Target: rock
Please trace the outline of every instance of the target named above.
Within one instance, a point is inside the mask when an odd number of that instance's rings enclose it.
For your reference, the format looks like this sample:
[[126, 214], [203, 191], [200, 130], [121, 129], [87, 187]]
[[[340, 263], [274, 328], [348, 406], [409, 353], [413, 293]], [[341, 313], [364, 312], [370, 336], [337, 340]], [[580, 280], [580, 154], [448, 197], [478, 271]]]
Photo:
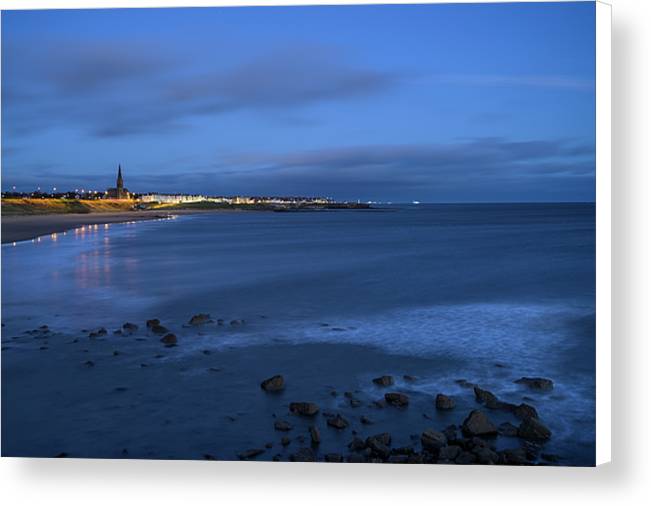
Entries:
[[497, 430], [494, 424], [490, 421], [485, 413], [480, 410], [473, 410], [464, 421], [462, 425], [462, 429], [463, 433], [469, 436], [489, 435], [493, 435], [497, 434]]
[[348, 445], [348, 448], [353, 451], [358, 451], [362, 450], [366, 447], [366, 443], [361, 439], [357, 437], [354, 437]]
[[293, 413], [304, 416], [313, 416], [317, 414], [319, 410], [318, 405], [310, 402], [292, 402], [289, 406], [289, 410]]
[[391, 454], [394, 455], [411, 455], [415, 453], [414, 448], [410, 446], [405, 446], [407, 447], [402, 447], [392, 448], [391, 450]]
[[165, 334], [169, 332], [167, 328], [161, 325], [155, 325], [149, 328], [154, 334], [162, 335]]
[[498, 426], [498, 433], [503, 436], [508, 437], [516, 437], [518, 433], [518, 429], [519, 428], [508, 422], [504, 422]]
[[284, 420], [276, 420], [274, 423], [274, 429], [278, 431], [285, 432], [292, 430], [292, 425], [288, 422]]
[[343, 462], [343, 455], [336, 453], [329, 453], [325, 455], [325, 462], [335, 463], [339, 463]]
[[364, 463], [366, 462], [366, 458], [362, 455], [358, 454], [349, 454], [346, 459], [348, 463]]
[[360, 400], [352, 398], [353, 399], [349, 399], [349, 403], [351, 407], [356, 408], [361, 406], [362, 404], [362, 402]]
[[472, 450], [472, 452], [477, 458], [478, 463], [482, 464], [487, 465], [497, 464], [500, 460], [500, 455], [494, 451], [490, 448], [485, 446], [475, 446]]
[[262, 381], [261, 386], [262, 389], [268, 392], [273, 392], [280, 391], [284, 389], [284, 379], [282, 375], [275, 375], [271, 377]]
[[390, 386], [394, 384], [394, 380], [392, 376], [386, 375], [384, 375], [373, 379], [372, 381], [377, 385], [385, 387]]
[[490, 409], [497, 409], [500, 405], [500, 403], [495, 395], [491, 392], [487, 390], [482, 389], [477, 386], [473, 387], [474, 391], [476, 400], [481, 403], [485, 405]]
[[465, 388], [474, 388], [475, 386], [474, 384], [464, 379], [459, 379], [455, 380], [455, 383]]
[[449, 463], [454, 462], [461, 452], [462, 451], [460, 447], [455, 445], [449, 445], [443, 447], [439, 449], [438, 458], [438, 463]]
[[90, 338], [94, 338], [103, 336], [107, 335], [107, 330], [103, 327], [101, 327], [91, 332], [90, 331], [89, 336]]
[[231, 326], [238, 326], [244, 324], [244, 320], [242, 319], [234, 319], [236, 320], [231, 320], [230, 323]]
[[435, 402], [436, 409], [443, 410], [451, 410], [456, 406], [456, 402], [453, 398], [443, 394], [439, 393], [436, 397]]
[[163, 343], [168, 347], [176, 346], [177, 342], [177, 338], [174, 334], [168, 333], [163, 337], [159, 340]]
[[122, 325], [122, 332], [125, 333], [131, 334], [137, 331], [139, 327], [135, 324], [133, 323], [127, 322]]
[[409, 455], [390, 455], [386, 461], [387, 463], [396, 464], [407, 464], [409, 459]]
[[319, 429], [315, 426], [310, 426], [309, 430], [311, 441], [313, 445], [317, 445], [320, 444], [321, 438]]
[[390, 454], [390, 450], [389, 446], [391, 442], [391, 437], [389, 433], [381, 433], [367, 438], [365, 443], [367, 448], [371, 450], [372, 453], [382, 458], [386, 459]]
[[285, 447], [289, 445], [291, 441], [289, 437], [285, 436], [281, 438], [281, 442], [282, 446], [286, 446]]
[[461, 465], [465, 465], [472, 464], [476, 462], [477, 458], [473, 453], [465, 451], [461, 451], [457, 457], [455, 459], [455, 463]]
[[458, 438], [457, 426], [455, 425], [451, 425], [447, 427], [442, 431], [444, 435], [445, 435], [447, 439], [449, 444], [455, 442]]
[[290, 456], [290, 460], [294, 462], [314, 462], [316, 459], [314, 451], [311, 448], [303, 447], [296, 452]]
[[339, 414], [337, 414], [333, 417], [329, 417], [327, 421], [327, 425], [335, 428], [340, 430], [344, 429], [348, 427], [349, 423], [346, 419]]
[[515, 448], [513, 449], [507, 449], [500, 452], [500, 460], [502, 464], [509, 465], [525, 465], [528, 461], [526, 451], [522, 448]]
[[252, 448], [254, 449], [249, 449], [239, 453], [237, 457], [241, 460], [248, 460], [257, 456], [263, 453], [264, 453], [265, 450], [260, 448]]
[[160, 320], [158, 319], [149, 319], [151, 320], [147, 320], [146, 323], [147, 328], [152, 328], [152, 327], [160, 325]]
[[513, 408], [512, 413], [518, 418], [523, 420], [527, 418], [538, 418], [538, 414], [536, 410], [533, 406], [523, 403]]
[[400, 407], [406, 407], [409, 403], [409, 399], [407, 395], [402, 393], [395, 392], [391, 392], [385, 394], [384, 398], [387, 403], [393, 406]]
[[363, 414], [360, 418], [360, 422], [364, 425], [369, 425], [373, 424], [373, 421], [364, 415]]
[[548, 462], [555, 463], [556, 463], [561, 459], [558, 455], [546, 453], [542, 453], [541, 456], [542, 459]]
[[524, 385], [534, 390], [545, 391], [549, 391], [553, 389], [553, 381], [549, 379], [538, 377], [522, 377], [514, 382], [516, 383]]
[[95, 365], [95, 363], [93, 361], [89, 360], [85, 362], [84, 361], [84, 365], [87, 367], [94, 367]]
[[536, 418], [529, 417], [522, 421], [518, 429], [518, 436], [526, 440], [543, 441], [550, 439], [552, 431]]
[[405, 381], [412, 382], [416, 381], [417, 378], [411, 375], [406, 374], [402, 376]]
[[447, 439], [445, 435], [441, 432], [437, 431], [433, 429], [427, 429], [422, 433], [421, 438], [421, 444], [424, 449], [433, 453], [435, 453], [447, 444]]
[[208, 323], [212, 321], [209, 314], [205, 314], [199, 313], [200, 314], [193, 315], [190, 319], [188, 323], [189, 325], [196, 326]]

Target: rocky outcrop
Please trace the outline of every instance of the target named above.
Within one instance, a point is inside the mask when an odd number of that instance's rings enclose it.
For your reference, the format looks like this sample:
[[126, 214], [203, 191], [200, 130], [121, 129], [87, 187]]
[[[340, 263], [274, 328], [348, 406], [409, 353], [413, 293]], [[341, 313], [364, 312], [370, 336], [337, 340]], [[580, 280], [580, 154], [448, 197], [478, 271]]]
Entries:
[[177, 345], [177, 338], [174, 334], [170, 333], [168, 333], [163, 337], [159, 340], [168, 347], [172, 347]]
[[195, 326], [197, 326], [205, 324], [212, 322], [210, 315], [208, 314], [198, 313], [200, 314], [193, 315], [190, 319], [188, 323], [188, 325]]
[[344, 417], [339, 414], [335, 414], [337, 415], [327, 418], [327, 425], [340, 430], [344, 429], [348, 427], [349, 423]]
[[433, 453], [438, 453], [439, 450], [447, 444], [447, 437], [441, 432], [437, 431], [433, 429], [427, 429], [422, 433], [421, 438], [421, 444], [424, 449]]

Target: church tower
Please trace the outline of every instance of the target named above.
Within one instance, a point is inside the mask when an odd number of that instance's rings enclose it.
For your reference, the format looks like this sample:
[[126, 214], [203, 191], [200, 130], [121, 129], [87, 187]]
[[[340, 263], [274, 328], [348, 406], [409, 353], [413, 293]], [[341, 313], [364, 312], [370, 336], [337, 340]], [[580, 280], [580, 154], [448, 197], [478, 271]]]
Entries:
[[121, 165], [119, 165], [116, 186], [118, 197], [118, 198], [122, 198], [124, 193], [124, 184], [122, 175], [121, 170]]

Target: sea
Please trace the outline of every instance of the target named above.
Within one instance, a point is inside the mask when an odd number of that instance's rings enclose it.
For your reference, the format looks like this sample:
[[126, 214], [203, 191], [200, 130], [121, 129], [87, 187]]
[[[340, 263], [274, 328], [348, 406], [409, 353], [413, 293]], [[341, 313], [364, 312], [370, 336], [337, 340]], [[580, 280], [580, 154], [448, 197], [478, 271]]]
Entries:
[[[208, 313], [225, 321], [219, 338], [211, 341], [216, 349], [251, 348], [267, 344], [299, 345], [314, 343], [359, 345], [404, 362], [428, 360], [432, 370], [419, 370], [418, 380], [410, 388], [432, 395], [461, 378], [478, 383], [507, 400], [518, 401], [529, 396], [514, 380], [522, 376], [540, 376], [554, 380], [554, 390], [535, 398], [541, 416], [554, 432], [552, 448], [572, 465], [594, 465], [595, 424], [595, 204], [569, 203], [565, 204], [413, 204], [376, 206], [372, 209], [302, 212], [225, 212], [175, 216], [169, 219], [84, 227], [31, 240], [2, 246], [2, 318], [5, 335], [46, 324], [62, 332], [73, 333], [102, 326], [112, 330], [128, 320], [143, 324], [145, 319], [156, 317], [182, 335], [185, 323], [193, 314]], [[192, 353], [206, 344], [201, 339], [179, 348], [179, 353]]]

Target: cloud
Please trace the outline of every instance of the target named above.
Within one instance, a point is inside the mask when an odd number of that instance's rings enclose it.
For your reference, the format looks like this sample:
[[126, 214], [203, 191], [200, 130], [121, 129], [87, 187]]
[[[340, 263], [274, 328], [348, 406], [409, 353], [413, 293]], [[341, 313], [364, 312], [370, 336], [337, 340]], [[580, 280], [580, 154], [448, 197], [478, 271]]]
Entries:
[[341, 53], [320, 47], [287, 48], [270, 50], [247, 62], [231, 68], [221, 68], [219, 63], [211, 62], [208, 69], [197, 69], [179, 57], [160, 57], [161, 50], [145, 45], [123, 43], [119, 44], [94, 44], [90, 46], [80, 46], [63, 43], [54, 45], [47, 57], [28, 46], [11, 45], [3, 49], [3, 101], [6, 105], [6, 117], [2, 125], [18, 134], [51, 127], [77, 128], [98, 137], [106, 137], [167, 132], [185, 126], [192, 117], [218, 115], [240, 110], [277, 111], [282, 119], [291, 116], [294, 111], [322, 102], [358, 99], [376, 94], [395, 86], [398, 80], [395, 76], [353, 64]]
[[428, 76], [422, 79], [423, 82], [433, 82], [439, 84], [447, 84], [471, 86], [516, 87], [526, 87], [582, 91], [587, 92], [594, 91], [595, 86], [594, 80], [571, 76], [557, 75], [481, 75], [459, 74], [442, 74], [438, 75]]

